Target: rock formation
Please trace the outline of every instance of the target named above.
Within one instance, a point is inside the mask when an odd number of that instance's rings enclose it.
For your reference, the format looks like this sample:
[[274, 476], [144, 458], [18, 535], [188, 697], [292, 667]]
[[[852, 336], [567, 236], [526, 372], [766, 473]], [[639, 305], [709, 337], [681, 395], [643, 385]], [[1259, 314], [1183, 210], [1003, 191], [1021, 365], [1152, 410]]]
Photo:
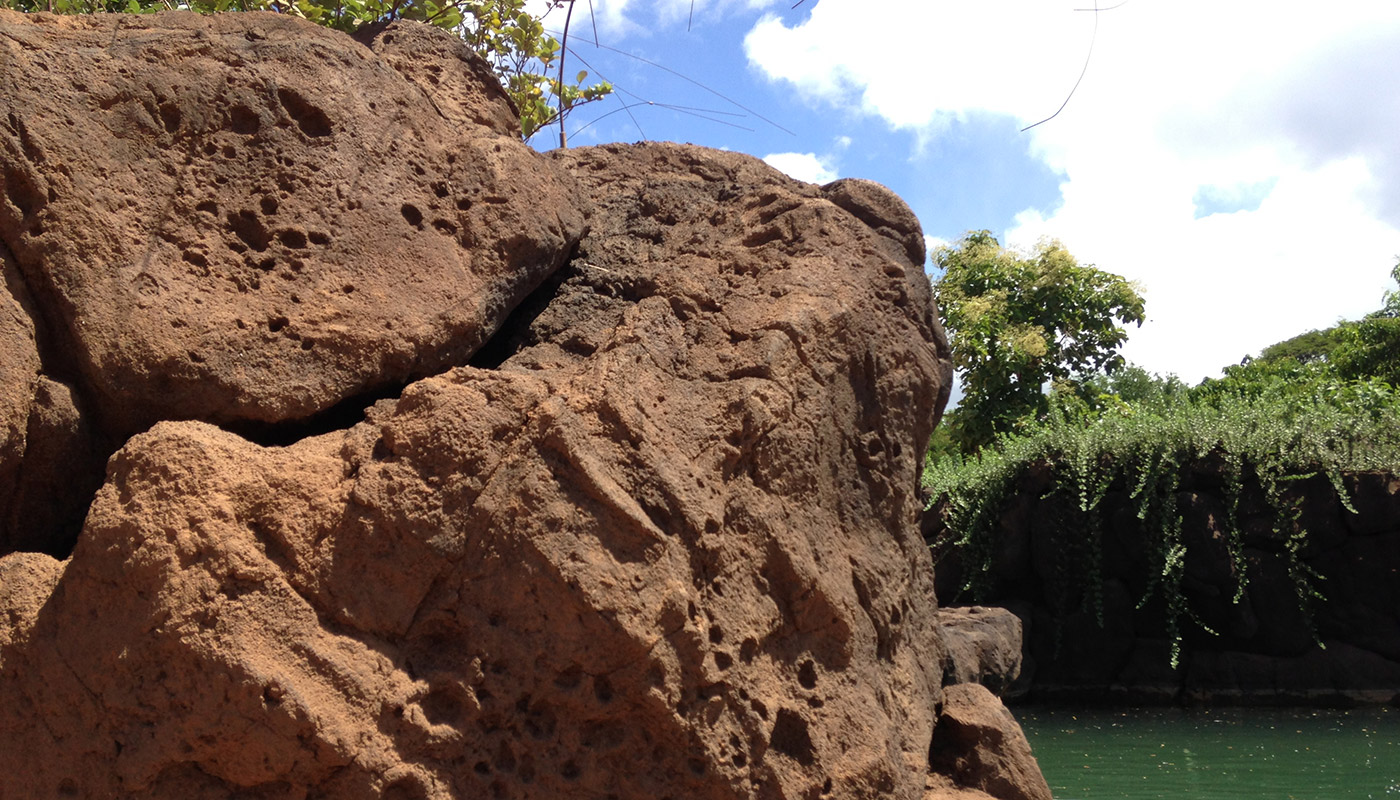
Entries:
[[[0, 574], [0, 796], [210, 798], [843, 798], [1036, 797], [1028, 751], [986, 751], [987, 736], [940, 736], [945, 660], [915, 488], [920, 455], [948, 393], [949, 359], [925, 279], [919, 224], [898, 197], [867, 181], [799, 184], [749, 157], [677, 145], [612, 146], [540, 156], [515, 140], [510, 107], [480, 62], [446, 33], [395, 23], [361, 42], [278, 15], [27, 17], [0, 11], [0, 226], [5, 272], [0, 508], [6, 511]], [[948, 708], [1000, 709], [998, 701], [957, 688]]]
[[1022, 623], [1016, 615], [1003, 608], [973, 606], [939, 608], [938, 617], [948, 655], [944, 685], [979, 683], [997, 696], [1013, 697], [1023, 693], [1024, 687], [1018, 685], [1023, 659]]
[[[1218, 462], [1189, 463], [1175, 497], [1185, 549], [1179, 590], [1195, 619], [1182, 618], [1180, 664], [1173, 669], [1166, 621], [1168, 609], [1148, 564], [1157, 536], [1138, 518], [1127, 487], [1112, 485], [1102, 500], [1098, 566], [1084, 556], [1082, 524], [1066, 526], [1074, 501], [1052, 493], [1045, 470], [1029, 469], [999, 517], [1000, 540], [984, 601], [1007, 606], [1025, 622], [1026, 686], [1033, 697], [1125, 702], [1303, 704], [1400, 703], [1400, 478], [1378, 472], [1341, 475], [1350, 509], [1324, 475], [1284, 483], [1283, 508], [1274, 508], [1257, 482], [1244, 484], [1234, 512], [1241, 545], [1238, 561], [1227, 546], [1232, 497]], [[939, 559], [938, 589], [944, 602], [954, 601], [964, 581], [956, 553]], [[925, 515], [925, 530], [931, 541], [944, 538], [937, 510]], [[1290, 539], [1297, 537], [1297, 568], [1290, 565]], [[1321, 596], [1300, 596], [1299, 579]], [[1235, 599], [1242, 568], [1245, 588]], [[1088, 599], [1098, 584], [1098, 607]]]

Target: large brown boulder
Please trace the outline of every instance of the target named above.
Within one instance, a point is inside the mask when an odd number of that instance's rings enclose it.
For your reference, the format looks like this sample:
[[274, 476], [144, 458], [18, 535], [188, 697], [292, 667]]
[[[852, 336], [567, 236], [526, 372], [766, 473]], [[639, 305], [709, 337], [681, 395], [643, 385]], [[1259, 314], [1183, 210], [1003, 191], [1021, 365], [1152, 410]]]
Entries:
[[[514, 112], [484, 63], [452, 35], [424, 26], [393, 24], [358, 43], [344, 35], [273, 13], [203, 17], [189, 13], [60, 17], [0, 11], [0, 253], [7, 291], [0, 292], [0, 379], [0, 552], [33, 548], [60, 555], [70, 550], [107, 456], [129, 436], [162, 419], [198, 419], [270, 437], [421, 377], [467, 362], [516, 305], [565, 260], [584, 228], [575, 182], [520, 142]], [[31, 501], [60, 496], [48, 509]]]
[[[0, 420], [32, 420], [37, 397], [56, 409], [71, 384], [84, 414], [46, 414], [55, 430], [94, 418], [102, 436], [129, 437], [112, 457], [69, 559], [22, 552], [0, 558], [0, 797], [311, 798], [918, 798], [999, 795], [1002, 785], [931, 767], [946, 658], [932, 599], [932, 564], [918, 532], [917, 468], [950, 380], [947, 347], [929, 296], [916, 220], [897, 197], [867, 181], [820, 188], [790, 180], [751, 157], [675, 145], [612, 146], [539, 157], [515, 143], [488, 75], [460, 47], [428, 29], [394, 25], [365, 44], [282, 17], [1, 18], [0, 58], [69, 78], [96, 64], [127, 93], [64, 83], [6, 134], [3, 234], [23, 276], [11, 338], [32, 337], [38, 357], [1, 365], [29, 381]], [[125, 119], [113, 159], [97, 168], [48, 135], [51, 111], [75, 121]], [[383, 394], [358, 420], [316, 414], [374, 386]], [[254, 251], [279, 265], [255, 286], [228, 288]], [[219, 326], [282, 310], [280, 328]], [[202, 282], [179, 272], [186, 251], [204, 253]], [[93, 227], [74, 228], [82, 202], [94, 203]], [[224, 175], [218, 191], [181, 174]], [[305, 248], [282, 236], [299, 224]]]
[[53, 595], [42, 607], [25, 598], [0, 651], [0, 782], [5, 794], [37, 794], [300, 797], [310, 787], [333, 797], [922, 797], [944, 660], [930, 598], [932, 569], [917, 530], [916, 468], [948, 370], [920, 266], [891, 256], [882, 236], [808, 186], [788, 180], [752, 158], [672, 145], [583, 150], [558, 157], [588, 188], [600, 210], [566, 275], [538, 296], [497, 351], [499, 369], [462, 368], [412, 385], [352, 428], [269, 449], [202, 423], [161, 423], [117, 452], [74, 556], [59, 570], [33, 556], [13, 556], [6, 568]]
[[439, 371], [467, 359], [521, 299], [562, 262], [583, 229], [574, 186], [519, 140], [501, 91], [460, 41], [433, 29], [391, 25], [366, 47], [339, 33], [276, 14], [201, 16], [192, 13], [59, 17], [2, 12], [0, 24], [0, 237], [14, 255], [62, 362], [53, 368], [80, 381], [105, 425], [127, 436], [161, 419], [273, 423], [306, 418], [354, 395]]

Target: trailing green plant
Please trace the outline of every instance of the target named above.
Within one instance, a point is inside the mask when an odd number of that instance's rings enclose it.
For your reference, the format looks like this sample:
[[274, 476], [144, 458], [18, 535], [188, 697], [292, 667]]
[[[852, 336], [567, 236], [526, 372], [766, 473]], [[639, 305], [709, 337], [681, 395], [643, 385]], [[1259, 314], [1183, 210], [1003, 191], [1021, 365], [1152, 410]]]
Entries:
[[1187, 547], [1176, 497], [1190, 466], [1211, 461], [1225, 485], [1227, 513], [1223, 525], [1236, 579], [1234, 601], [1242, 599], [1248, 579], [1239, 516], [1240, 500], [1248, 483], [1258, 484], [1275, 515], [1273, 523], [1301, 609], [1308, 618], [1320, 592], [1317, 576], [1300, 557], [1310, 535], [1300, 524], [1289, 484], [1313, 476], [1326, 476], [1350, 508], [1342, 474], [1355, 471], [1400, 471], [1400, 390], [1383, 380], [1337, 381], [1324, 371], [1315, 371], [1312, 380], [1222, 383], [1196, 391], [1176, 393], [1174, 403], [1121, 403], [1096, 411], [1056, 402], [1042, 421], [1005, 437], [971, 457], [928, 458], [922, 481], [945, 523], [948, 541], [932, 542], [936, 554], [957, 550], [971, 598], [984, 599], [997, 551], [1001, 516], [1031, 470], [1049, 471], [1048, 496], [1081, 517], [1056, 524], [1057, 550], [1074, 563], [1057, 567], [1046, 598], [1058, 614], [1081, 609], [1101, 615], [1102, 501], [1111, 486], [1125, 492], [1144, 531], [1150, 564], [1140, 605], [1160, 596], [1166, 611], [1173, 667], [1179, 659], [1184, 623], [1197, 619], [1182, 588]]
[[[588, 84], [588, 71], [581, 71], [566, 79], [563, 68], [565, 50], [560, 41], [545, 31], [542, 18], [526, 10], [526, 0], [0, 0], [0, 7], [26, 12], [45, 11], [63, 14], [84, 14], [104, 12], [147, 13], [165, 10], [188, 10], [204, 13], [244, 11], [268, 11], [296, 16], [335, 29], [353, 32], [361, 27], [401, 19], [423, 22], [453, 32], [487, 60], [516, 107], [521, 124], [522, 139], [528, 140], [543, 127], [562, 121], [573, 109], [611, 94], [614, 88], [605, 81]], [[574, 0], [546, 0], [543, 14], [571, 8]]]

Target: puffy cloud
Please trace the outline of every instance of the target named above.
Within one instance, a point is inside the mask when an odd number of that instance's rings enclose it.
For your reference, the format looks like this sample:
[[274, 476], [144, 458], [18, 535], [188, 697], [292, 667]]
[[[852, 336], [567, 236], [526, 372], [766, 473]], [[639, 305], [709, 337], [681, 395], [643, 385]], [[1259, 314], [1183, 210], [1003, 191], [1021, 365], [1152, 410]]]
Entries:
[[[1139, 282], [1144, 291], [1150, 321], [1130, 338], [1125, 354], [1148, 367], [1195, 380], [1279, 339], [1377, 308], [1400, 244], [1400, 158], [1392, 144], [1400, 122], [1400, 92], [1394, 66], [1400, 46], [1400, 3], [1363, 1], [1328, 10], [1298, 2], [1180, 0], [1173, 3], [1131, 3], [1097, 14], [1098, 29], [1085, 78], [1058, 117], [1027, 132], [1034, 155], [1064, 175], [1061, 204], [1052, 212], [1025, 210], [1005, 238], [1027, 248], [1041, 237], [1059, 238], [1080, 259]], [[798, 25], [767, 15], [749, 32], [745, 47], [752, 66], [817, 102], [870, 114], [931, 140], [953, 121], [981, 113], [1008, 115], [1026, 126], [1049, 116], [1064, 101], [1084, 65], [1097, 15], [1041, 0], [965, 3], [906, 0], [821, 0]]]
[[829, 160], [811, 153], [799, 153], [790, 152], [765, 155], [762, 160], [771, 166], [798, 180], [819, 184], [824, 184], [837, 179], [838, 174], [834, 166], [830, 165]]
[[935, 236], [925, 234], [924, 237], [927, 252], [931, 258], [935, 251], [942, 247], [951, 246], [953, 243], [945, 239]]
[[1192, 201], [1196, 208], [1195, 217], [1199, 218], [1215, 214], [1257, 210], [1265, 199], [1271, 194], [1277, 182], [1277, 177], [1267, 180], [1251, 183], [1218, 184], [1198, 187]]

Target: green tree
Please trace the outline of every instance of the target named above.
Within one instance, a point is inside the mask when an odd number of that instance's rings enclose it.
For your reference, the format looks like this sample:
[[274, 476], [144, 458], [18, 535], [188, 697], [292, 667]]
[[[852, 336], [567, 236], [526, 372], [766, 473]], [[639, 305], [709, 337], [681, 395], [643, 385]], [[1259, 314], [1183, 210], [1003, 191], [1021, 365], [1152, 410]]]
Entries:
[[1266, 347], [1254, 361], [1267, 363], [1288, 360], [1301, 364], [1327, 361], [1341, 341], [1338, 325], [1328, 329], [1309, 331]]
[[[1349, 380], [1379, 379], [1400, 387], [1400, 290], [1391, 290], [1385, 294], [1382, 308], [1357, 322], [1344, 324], [1338, 327], [1339, 344], [1331, 355], [1330, 361], [1339, 376]], [[1400, 260], [1391, 271], [1392, 278], [1400, 285]]]
[[[180, 9], [206, 13], [261, 10], [297, 16], [325, 26], [352, 32], [364, 26], [400, 19], [424, 22], [453, 32], [487, 60], [514, 103], [520, 118], [523, 139], [527, 140], [545, 126], [562, 121], [573, 108], [609, 95], [614, 90], [606, 81], [585, 85], [589, 73], [581, 70], [568, 81], [563, 73], [564, 46], [544, 30], [543, 21], [526, 11], [526, 0], [0, 0], [0, 7], [26, 12], [41, 11], [68, 14], [108, 12], [144, 13]], [[575, 0], [548, 0], [544, 13], [571, 8]]]
[[954, 246], [941, 248], [933, 257], [942, 274], [935, 282], [935, 295], [949, 333], [955, 369], [960, 370], [964, 397], [948, 419], [950, 436], [965, 454], [974, 452], [1028, 419], [1047, 411], [1046, 384], [1057, 381], [1081, 384], [1097, 373], [1115, 371], [1125, 363], [1117, 351], [1127, 338], [1126, 324], [1144, 321], [1144, 301], [1132, 285], [1122, 277], [1077, 262], [1058, 242], [1044, 242], [1030, 255], [1006, 249], [986, 230], [970, 233]]
[[[1306, 394], [1312, 385], [1342, 382], [1381, 380], [1400, 388], [1400, 289], [1385, 292], [1382, 307], [1359, 321], [1343, 321], [1330, 328], [1310, 331], [1273, 344], [1263, 349], [1257, 358], [1246, 357], [1240, 364], [1225, 367], [1223, 379], [1207, 380], [1191, 391], [1197, 395], [1232, 394], [1254, 397], [1287, 384], [1295, 394]], [[1400, 285], [1400, 261], [1391, 271], [1392, 278]]]

